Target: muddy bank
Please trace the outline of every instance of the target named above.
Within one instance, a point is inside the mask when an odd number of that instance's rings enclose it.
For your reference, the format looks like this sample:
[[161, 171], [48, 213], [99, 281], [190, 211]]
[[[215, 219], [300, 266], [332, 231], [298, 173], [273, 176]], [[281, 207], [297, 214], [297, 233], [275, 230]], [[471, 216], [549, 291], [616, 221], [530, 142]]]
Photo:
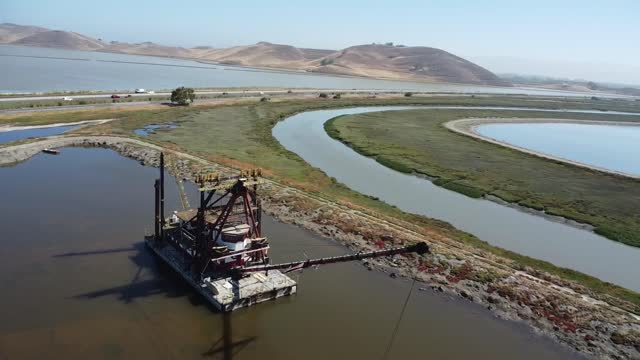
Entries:
[[549, 214], [542, 210], [538, 210], [515, 203], [508, 202], [498, 197], [493, 195], [488, 194], [483, 197], [484, 199], [495, 202], [501, 205], [507, 206], [532, 215], [539, 216], [549, 220], [581, 229], [591, 231], [593, 232], [595, 228], [594, 226], [589, 224], [583, 223], [557, 215], [553, 215]]
[[[414, 277], [421, 282], [420, 289], [424, 291], [436, 291], [452, 296], [459, 296], [485, 306], [500, 318], [528, 323], [538, 332], [550, 336], [583, 353], [605, 358], [639, 357], [640, 320], [633, 315], [588, 296], [587, 290], [531, 269], [514, 270], [503, 260], [476, 250], [448, 244], [436, 234], [418, 234], [340, 209], [331, 209], [303, 198], [286, 189], [272, 189], [265, 201], [265, 210], [281, 221], [298, 225], [341, 242], [354, 251], [396, 245], [426, 239], [434, 250], [433, 255], [423, 258], [411, 256], [400, 256], [363, 263], [369, 268], [384, 271], [395, 277]], [[613, 342], [618, 333], [631, 334], [634, 338], [633, 346], [620, 345]]]
[[[509, 202], [491, 194], [485, 194], [482, 198], [489, 201], [521, 211], [528, 214], [542, 217], [548, 220], [567, 225], [580, 229], [594, 232], [595, 227], [590, 224], [583, 223], [570, 219], [561, 216], [548, 214], [544, 211], [531, 208], [515, 203]], [[414, 172], [410, 175], [433, 182], [439, 178], [420, 173]]]
[[[393, 277], [406, 278], [414, 277], [420, 281], [419, 290], [440, 292], [449, 296], [461, 297], [487, 307], [498, 317], [527, 323], [540, 333], [547, 335], [582, 353], [610, 359], [629, 358], [640, 358], [640, 318], [630, 311], [639, 311], [634, 305], [610, 298], [601, 298], [582, 287], [528, 268], [521, 268], [513, 262], [465, 245], [419, 225], [364, 212], [324, 200], [274, 182], [268, 181], [261, 195], [265, 211], [281, 221], [303, 227], [323, 236], [335, 239], [354, 251], [404, 244], [424, 239], [431, 245], [433, 254], [425, 257], [401, 256], [362, 263], [369, 269], [387, 272]], [[47, 147], [81, 146], [110, 148], [145, 165], [157, 166], [160, 148], [134, 139], [96, 136], [82, 137], [62, 136], [0, 149], [0, 163], [8, 164], [25, 160]], [[189, 155], [166, 151], [169, 170], [182, 179], [192, 179], [197, 165], [207, 165], [222, 173], [231, 173], [231, 170]]]

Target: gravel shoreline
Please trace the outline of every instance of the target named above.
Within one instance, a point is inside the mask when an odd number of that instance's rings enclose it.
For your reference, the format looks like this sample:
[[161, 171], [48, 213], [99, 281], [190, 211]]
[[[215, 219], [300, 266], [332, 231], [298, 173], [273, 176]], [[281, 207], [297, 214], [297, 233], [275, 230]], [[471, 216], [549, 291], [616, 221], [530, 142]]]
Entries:
[[[581, 286], [530, 268], [519, 268], [508, 260], [458, 242], [429, 229], [377, 214], [371, 214], [328, 201], [272, 181], [267, 181], [261, 196], [265, 212], [283, 222], [303, 227], [323, 236], [335, 239], [354, 251], [397, 245], [418, 241], [428, 241], [434, 254], [424, 258], [413, 256], [396, 256], [362, 263], [369, 269], [387, 272], [393, 277], [408, 278], [413, 277], [420, 281], [419, 290], [439, 292], [477, 303], [487, 308], [500, 318], [528, 323], [536, 332], [553, 338], [583, 354], [607, 359], [640, 358], [640, 317], [624, 309], [638, 309], [632, 305], [615, 299], [600, 297]], [[0, 166], [8, 166], [28, 159], [43, 149], [74, 146], [110, 148], [145, 165], [157, 166], [160, 147], [135, 139], [111, 136], [55, 136], [38, 141], [0, 148]], [[169, 156], [170, 170], [177, 176], [184, 179], [193, 179], [193, 164], [213, 166], [222, 173], [233, 173], [234, 170], [208, 162], [194, 156], [165, 150]]]

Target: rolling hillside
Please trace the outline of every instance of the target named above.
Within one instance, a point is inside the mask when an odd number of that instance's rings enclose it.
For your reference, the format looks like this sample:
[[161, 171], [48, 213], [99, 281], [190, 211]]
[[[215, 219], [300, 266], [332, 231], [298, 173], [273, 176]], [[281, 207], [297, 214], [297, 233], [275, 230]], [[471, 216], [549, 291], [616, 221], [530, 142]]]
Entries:
[[119, 42], [112, 42], [99, 51], [139, 55], [145, 55], [167, 57], [188, 58], [192, 58], [196, 49], [188, 49], [180, 47], [175, 47], [165, 46], [149, 42], [134, 44]]
[[146, 55], [192, 59], [241, 66], [279, 68], [292, 70], [342, 75], [414, 81], [461, 83], [489, 85], [510, 85], [508, 81], [502, 80], [490, 71], [464, 59], [440, 49], [425, 47], [412, 47], [375, 44], [353, 46], [339, 51], [331, 50], [299, 48], [293, 46], [263, 42], [252, 45], [218, 49], [205, 46], [189, 48], [166, 46], [148, 42], [134, 44], [114, 41], [108, 43], [78, 33], [11, 24], [0, 24], [0, 43], [24, 46], [31, 46], [120, 53], [136, 55]]
[[105, 44], [95, 39], [73, 32], [59, 31], [53, 30], [51, 31], [38, 32], [32, 35], [11, 42], [12, 45], [18, 45], [59, 48], [90, 51], [99, 50], [104, 48]]
[[49, 30], [44, 28], [33, 26], [23, 26], [15, 24], [9, 23], [0, 24], [0, 43], [10, 43], [29, 36], [36, 34], [36, 33], [48, 31]]
[[249, 66], [261, 66], [291, 68], [299, 68], [304, 67], [307, 62], [315, 60], [333, 53], [334, 51], [330, 50], [310, 49], [297, 48], [289, 45], [274, 44], [267, 42], [260, 42], [254, 45], [240, 46], [223, 49], [212, 49], [202, 53], [198, 57], [202, 59], [211, 60], [222, 63], [229, 64]]
[[374, 44], [368, 45], [353, 46], [325, 57], [314, 62], [315, 67], [314, 71], [358, 76], [392, 78], [401, 78], [411, 80], [430, 80], [443, 82], [485, 84], [494, 85], [506, 85], [507, 83], [499, 79], [496, 75], [481, 67], [464, 59], [442, 50], [428, 47], [410, 47]]

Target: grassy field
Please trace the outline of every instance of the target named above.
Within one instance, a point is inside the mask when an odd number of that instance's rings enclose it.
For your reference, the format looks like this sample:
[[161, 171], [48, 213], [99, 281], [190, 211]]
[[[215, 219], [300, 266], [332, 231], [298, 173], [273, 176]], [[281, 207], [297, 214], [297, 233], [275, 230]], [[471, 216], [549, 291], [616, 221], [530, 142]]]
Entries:
[[[543, 108], [570, 108], [591, 109], [605, 106], [612, 110], [624, 108], [629, 111], [640, 111], [640, 103], [612, 101], [605, 104], [583, 100], [569, 100], [565, 103], [558, 99], [544, 100], [523, 98], [458, 96], [454, 97], [421, 97], [386, 99], [352, 99], [260, 102], [256, 101], [233, 105], [202, 107], [167, 108], [146, 110], [95, 111], [48, 115], [37, 114], [0, 120], [6, 123], [29, 124], [76, 120], [92, 118], [117, 118], [117, 120], [106, 124], [85, 128], [78, 132], [89, 134], [111, 134], [135, 137], [133, 130], [148, 124], [170, 122], [179, 124], [179, 128], [167, 131], [158, 131], [144, 140], [190, 153], [227, 165], [242, 168], [260, 167], [268, 177], [324, 198], [356, 208], [408, 221], [417, 226], [436, 230], [443, 235], [514, 260], [523, 266], [529, 266], [579, 282], [595, 291], [628, 300], [640, 307], [640, 295], [636, 293], [571, 270], [559, 268], [545, 262], [533, 259], [494, 247], [441, 221], [405, 213], [390, 205], [355, 192], [338, 183], [319, 170], [310, 166], [297, 156], [283, 148], [271, 135], [272, 128], [281, 119], [302, 111], [341, 107], [399, 105], [526, 106], [535, 106]], [[469, 112], [478, 113], [477, 109]]]
[[[408, 173], [415, 172], [438, 178], [433, 183], [472, 197], [479, 197], [489, 193], [507, 201], [594, 225], [596, 232], [615, 240], [634, 246], [640, 246], [640, 180], [611, 175], [537, 157], [454, 133], [443, 127], [442, 123], [450, 120], [471, 117], [523, 117], [522, 113], [507, 111], [433, 110], [409, 110], [397, 112], [379, 112], [340, 117], [328, 122], [325, 126], [331, 136], [346, 143], [362, 154], [374, 157], [381, 163], [396, 170]], [[526, 117], [545, 118], [565, 118], [640, 122], [640, 116], [617, 116], [613, 115], [546, 113], [527, 113]]]

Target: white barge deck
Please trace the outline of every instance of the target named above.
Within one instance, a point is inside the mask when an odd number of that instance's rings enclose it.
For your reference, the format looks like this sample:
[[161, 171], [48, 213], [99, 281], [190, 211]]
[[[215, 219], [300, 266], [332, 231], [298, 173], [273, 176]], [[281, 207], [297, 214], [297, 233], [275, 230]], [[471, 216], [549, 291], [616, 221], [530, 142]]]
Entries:
[[161, 259], [177, 272], [199, 293], [210, 303], [222, 312], [227, 312], [296, 293], [297, 283], [277, 270], [270, 270], [266, 272], [256, 272], [240, 279], [234, 279], [230, 277], [208, 278], [201, 280], [190, 271], [189, 264], [181, 253], [172, 246], [166, 246], [157, 245], [151, 238], [145, 238], [145, 244]]

